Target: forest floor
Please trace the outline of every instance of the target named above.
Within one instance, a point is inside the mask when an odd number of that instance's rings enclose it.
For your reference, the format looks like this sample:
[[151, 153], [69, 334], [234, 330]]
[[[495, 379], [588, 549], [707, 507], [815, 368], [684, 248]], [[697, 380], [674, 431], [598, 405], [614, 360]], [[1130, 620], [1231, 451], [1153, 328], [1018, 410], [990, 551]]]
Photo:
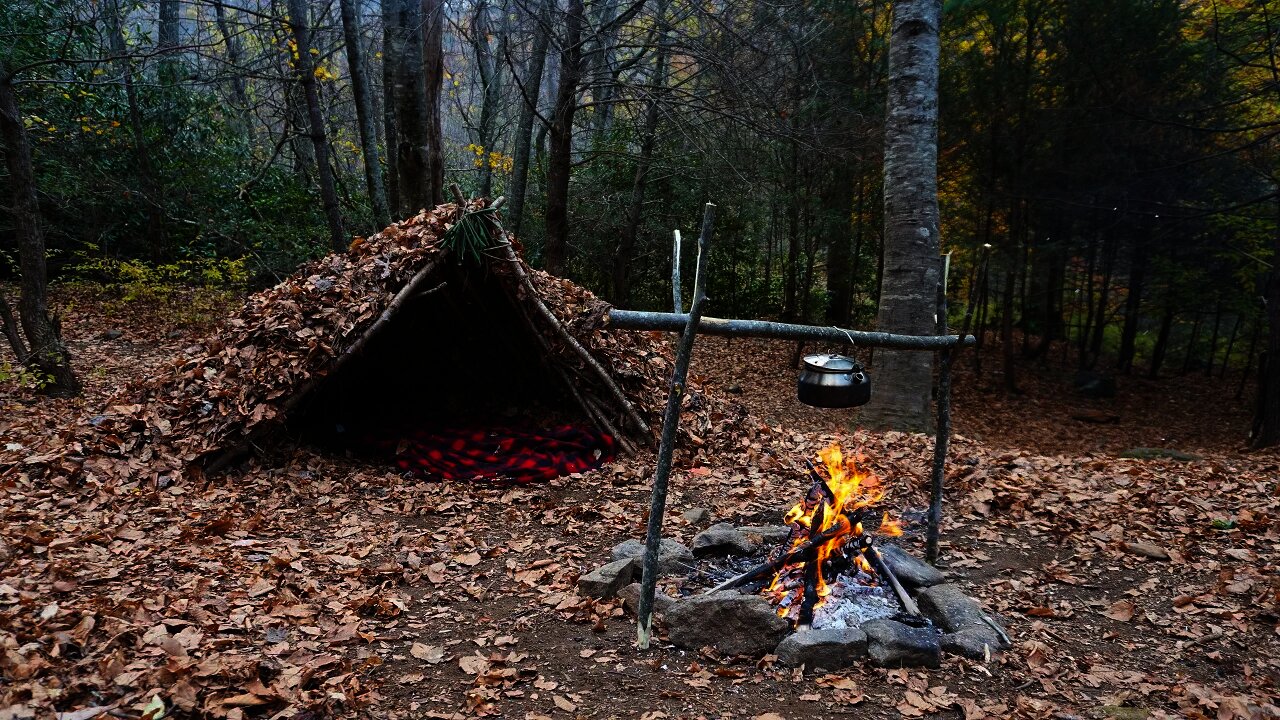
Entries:
[[[1241, 451], [1249, 413], [1234, 397], [1237, 378], [1175, 377], [1153, 381], [1122, 377], [1116, 400], [1080, 400], [1062, 367], [1021, 367], [1022, 395], [1003, 396], [992, 356], [981, 379], [963, 357], [957, 377], [943, 552], [946, 572], [1005, 621], [1015, 647], [988, 665], [949, 657], [939, 670], [858, 668], [815, 676], [776, 665], [680, 650], [663, 643], [647, 653], [634, 649], [634, 623], [615, 604], [590, 601], [574, 594], [576, 577], [607, 561], [611, 546], [641, 534], [653, 457], [624, 458], [591, 473], [518, 488], [404, 481], [388, 469], [297, 448], [289, 464], [155, 493], [127, 486], [106, 491], [0, 482], [0, 718], [144, 716], [160, 704], [174, 716], [226, 717], [539, 718], [976, 718], [1280, 718], [1280, 453]], [[698, 529], [680, 520], [682, 511], [701, 506], [728, 522], [771, 520], [804, 489], [792, 468], [835, 439], [859, 451], [905, 513], [921, 508], [933, 444], [929, 436], [856, 430], [856, 412], [815, 410], [796, 403], [788, 343], [700, 338], [692, 372], [716, 392], [736, 392], [758, 421], [734, 452], [713, 454], [673, 475], [667, 532], [686, 543]], [[10, 384], [0, 385], [0, 473], [45, 435], [197, 339], [208, 317], [124, 306], [106, 314], [96, 299], [79, 297], [62, 321], [88, 392], [78, 401], [48, 401]], [[1171, 447], [1197, 456], [1187, 461], [1119, 457], [1131, 447]], [[1126, 552], [1126, 542], [1159, 546], [1168, 561]], [[1073, 419], [1086, 413], [1117, 416], [1103, 425]]]

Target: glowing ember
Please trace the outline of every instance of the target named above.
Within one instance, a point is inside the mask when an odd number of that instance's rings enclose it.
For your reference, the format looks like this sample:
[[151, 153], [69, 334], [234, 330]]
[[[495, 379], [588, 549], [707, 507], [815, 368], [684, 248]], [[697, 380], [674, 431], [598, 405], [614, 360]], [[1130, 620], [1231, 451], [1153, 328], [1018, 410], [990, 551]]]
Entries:
[[[884, 491], [878, 476], [859, 470], [855, 458], [846, 458], [839, 444], [834, 443], [818, 453], [826, 474], [810, 466], [813, 485], [804, 498], [787, 512], [784, 519], [792, 528], [789, 540], [782, 553], [796, 552], [818, 540], [825, 540], [805, 556], [804, 561], [789, 564], [778, 571], [765, 591], [776, 605], [779, 614], [802, 623], [812, 623], [815, 608], [821, 607], [832, 592], [826, 577], [830, 570], [847, 570], [840, 582], [876, 586], [875, 571], [859, 548], [865, 521], [876, 522], [877, 513], [867, 511], [884, 497]], [[874, 532], [884, 536], [902, 535], [901, 525], [884, 511]], [[807, 607], [805, 600], [806, 585], [810, 585], [811, 593]], [[843, 563], [845, 568], [831, 567]]]

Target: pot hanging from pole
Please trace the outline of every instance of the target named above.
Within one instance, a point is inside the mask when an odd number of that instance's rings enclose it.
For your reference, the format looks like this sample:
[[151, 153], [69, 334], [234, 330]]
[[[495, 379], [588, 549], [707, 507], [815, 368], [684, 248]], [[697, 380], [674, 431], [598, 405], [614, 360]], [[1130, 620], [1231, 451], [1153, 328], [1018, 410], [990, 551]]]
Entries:
[[866, 404], [870, 400], [871, 388], [870, 380], [860, 363], [855, 359], [847, 356], [834, 354], [812, 354], [804, 357], [802, 370], [797, 383], [797, 398], [806, 405], [825, 408], [848, 408]]

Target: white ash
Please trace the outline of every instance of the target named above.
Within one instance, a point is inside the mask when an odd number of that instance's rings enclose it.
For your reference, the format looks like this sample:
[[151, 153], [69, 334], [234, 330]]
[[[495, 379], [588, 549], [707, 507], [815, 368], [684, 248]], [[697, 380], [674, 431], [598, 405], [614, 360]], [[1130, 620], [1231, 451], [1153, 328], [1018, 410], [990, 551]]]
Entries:
[[815, 610], [813, 627], [820, 629], [834, 629], [855, 628], [870, 620], [892, 616], [900, 610], [897, 600], [882, 587], [863, 585], [842, 575], [831, 587], [832, 592], [823, 604]]

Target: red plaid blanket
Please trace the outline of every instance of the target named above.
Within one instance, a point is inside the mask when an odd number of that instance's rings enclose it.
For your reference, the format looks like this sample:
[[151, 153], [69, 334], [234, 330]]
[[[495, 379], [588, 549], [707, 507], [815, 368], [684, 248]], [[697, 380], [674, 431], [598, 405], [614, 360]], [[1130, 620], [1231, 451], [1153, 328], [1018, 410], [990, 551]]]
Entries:
[[507, 427], [476, 429], [421, 429], [408, 432], [393, 440], [381, 439], [374, 443], [385, 451], [394, 450], [394, 461], [401, 470], [426, 479], [506, 481], [524, 484], [590, 470], [612, 459], [615, 454], [615, 440], [610, 436], [577, 426], [562, 425], [538, 430]]

